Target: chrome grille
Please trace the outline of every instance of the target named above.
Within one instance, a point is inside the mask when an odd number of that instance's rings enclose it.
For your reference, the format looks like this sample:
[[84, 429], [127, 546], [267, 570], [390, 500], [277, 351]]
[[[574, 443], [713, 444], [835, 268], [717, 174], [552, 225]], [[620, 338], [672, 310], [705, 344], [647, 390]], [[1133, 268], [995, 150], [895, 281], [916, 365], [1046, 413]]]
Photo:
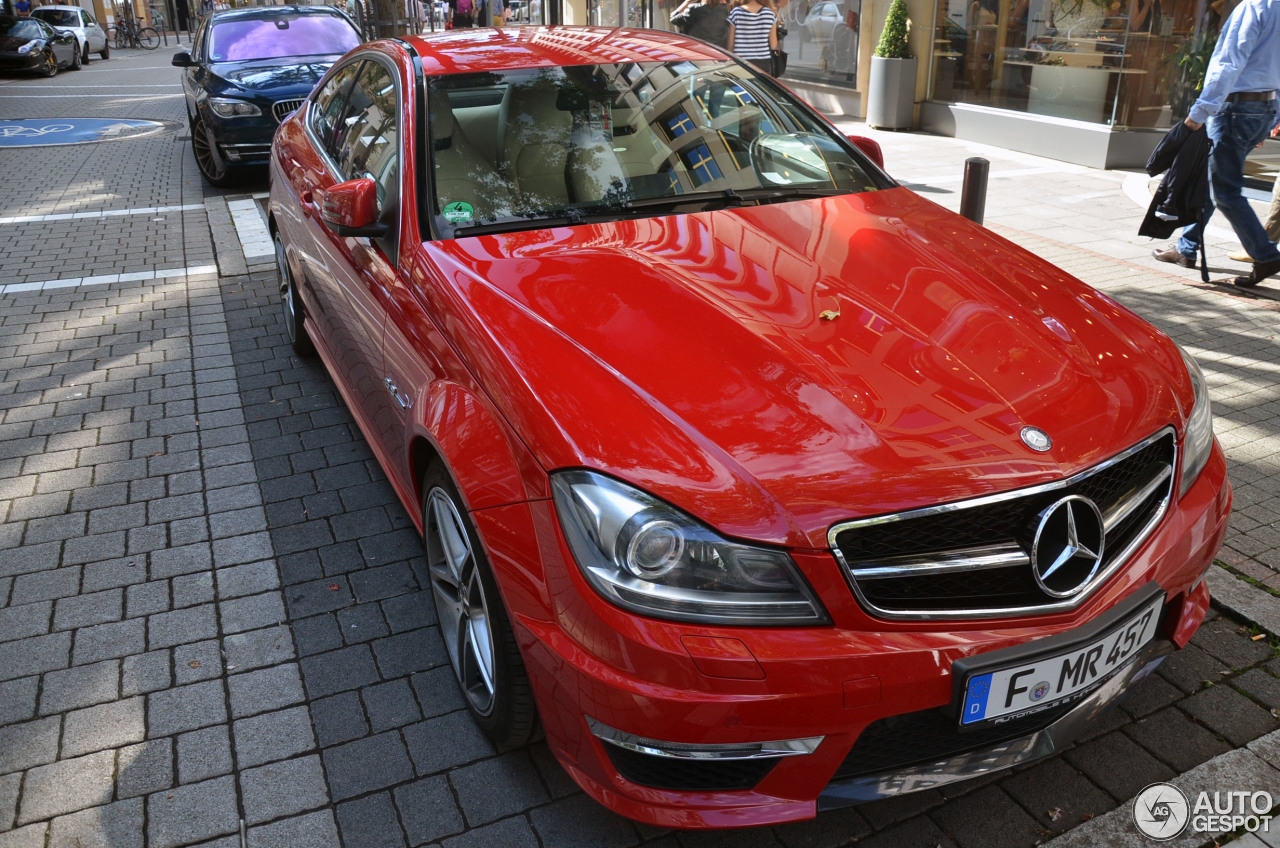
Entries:
[[293, 99], [291, 100], [283, 100], [275, 102], [272, 108], [273, 114], [277, 122], [281, 122], [291, 113], [300, 108], [304, 102], [304, 99]]
[[[1177, 454], [1173, 430], [1167, 428], [1107, 461], [1063, 481], [957, 503], [840, 524], [832, 528], [828, 537], [855, 594], [866, 609], [879, 617], [895, 619], [977, 618], [1055, 612], [1077, 606], [1117, 570], [1152, 532], [1169, 505]], [[1068, 494], [1087, 497], [1097, 505], [1103, 516], [1105, 543], [1101, 567], [1077, 594], [1066, 600], [1051, 597], [1040, 589], [1032, 573], [1030, 552], [1039, 513]]]

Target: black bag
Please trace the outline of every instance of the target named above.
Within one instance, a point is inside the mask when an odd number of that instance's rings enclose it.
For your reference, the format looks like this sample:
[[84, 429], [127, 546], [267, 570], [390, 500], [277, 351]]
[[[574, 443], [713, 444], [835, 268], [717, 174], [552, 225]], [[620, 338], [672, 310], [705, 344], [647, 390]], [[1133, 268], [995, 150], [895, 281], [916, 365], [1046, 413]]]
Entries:
[[774, 77], [781, 77], [785, 72], [787, 67], [788, 53], [780, 49], [771, 51], [772, 64], [773, 68], [772, 72]]
[[672, 15], [669, 22], [682, 34], [686, 34], [691, 21], [690, 19], [692, 8], [687, 8]]
[[779, 21], [776, 26], [776, 34], [777, 38], [780, 42], [788, 35], [789, 31], [786, 26], [782, 21]]

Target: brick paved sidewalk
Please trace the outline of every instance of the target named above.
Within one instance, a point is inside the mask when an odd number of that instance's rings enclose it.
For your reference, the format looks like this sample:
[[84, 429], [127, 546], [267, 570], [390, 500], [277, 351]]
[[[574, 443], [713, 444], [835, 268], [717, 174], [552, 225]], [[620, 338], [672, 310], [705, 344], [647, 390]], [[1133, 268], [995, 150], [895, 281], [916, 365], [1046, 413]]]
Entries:
[[[320, 364], [295, 358], [281, 331], [273, 272], [244, 264], [215, 191], [203, 192], [184, 135], [180, 100], [159, 98], [131, 105], [128, 115], [173, 122], [165, 136], [79, 147], [0, 151], [0, 169], [49, 173], [55, 193], [0, 195], [0, 217], [17, 215], [49, 196], [51, 212], [203, 203], [204, 210], [132, 217], [117, 231], [92, 218], [45, 229], [67, 258], [28, 280], [206, 267], [216, 258], [223, 277], [209, 273], [0, 295], [0, 847], [185, 845], [248, 846], [568, 846], [829, 845], [1028, 846], [1123, 805], [1147, 783], [1172, 777], [1276, 730], [1280, 695], [1275, 640], [1260, 640], [1228, 614], [1208, 622], [1189, 647], [1148, 678], [1093, 736], [1054, 759], [980, 782], [826, 814], [811, 822], [728, 834], [672, 833], [631, 823], [586, 800], [540, 744], [499, 756], [472, 726], [456, 690], [423, 591], [420, 542]], [[1011, 155], [995, 158], [993, 183], [988, 225], [1076, 273], [1156, 321], [1205, 360], [1245, 522], [1231, 538], [1237, 568], [1268, 568], [1277, 493], [1274, 359], [1276, 323], [1269, 306], [1198, 287], [1142, 258], [1147, 247], [1116, 233], [1139, 220], [1116, 175]], [[965, 152], [956, 141], [886, 134], [891, 171], [943, 201]], [[120, 79], [162, 86], [175, 79], [164, 50], [114, 59], [47, 82], [109, 93]], [[6, 95], [28, 79], [0, 78], [0, 117], [29, 116], [27, 100]], [[67, 96], [58, 115], [92, 115], [121, 106]], [[40, 230], [0, 224], [0, 236], [38, 247]], [[21, 253], [0, 256], [2, 281], [14, 281], [27, 265]], [[1056, 192], [1027, 189], [1028, 170], [1053, 176]], [[1064, 213], [1080, 197], [1095, 197], [1086, 213]], [[134, 255], [117, 249], [125, 232], [141, 246]]]

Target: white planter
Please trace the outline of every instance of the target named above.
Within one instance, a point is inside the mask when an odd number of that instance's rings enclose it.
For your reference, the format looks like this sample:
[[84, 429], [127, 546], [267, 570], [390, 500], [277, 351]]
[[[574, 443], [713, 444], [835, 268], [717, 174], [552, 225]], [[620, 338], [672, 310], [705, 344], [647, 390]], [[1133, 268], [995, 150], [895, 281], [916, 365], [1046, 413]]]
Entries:
[[866, 122], [869, 126], [882, 129], [910, 129], [913, 125], [917, 67], [917, 58], [902, 59], [886, 58], [872, 56], [871, 62]]

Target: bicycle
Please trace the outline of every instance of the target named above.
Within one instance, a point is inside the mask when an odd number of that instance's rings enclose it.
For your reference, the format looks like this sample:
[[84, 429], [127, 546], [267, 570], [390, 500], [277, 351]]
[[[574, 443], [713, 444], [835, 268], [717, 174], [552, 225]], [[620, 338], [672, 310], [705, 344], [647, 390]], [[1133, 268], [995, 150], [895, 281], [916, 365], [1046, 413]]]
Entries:
[[130, 47], [154, 50], [159, 46], [160, 40], [158, 33], [154, 28], [147, 26], [140, 27], [133, 21], [126, 19], [121, 19], [107, 31], [112, 49], [118, 49]]

